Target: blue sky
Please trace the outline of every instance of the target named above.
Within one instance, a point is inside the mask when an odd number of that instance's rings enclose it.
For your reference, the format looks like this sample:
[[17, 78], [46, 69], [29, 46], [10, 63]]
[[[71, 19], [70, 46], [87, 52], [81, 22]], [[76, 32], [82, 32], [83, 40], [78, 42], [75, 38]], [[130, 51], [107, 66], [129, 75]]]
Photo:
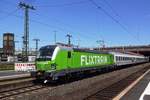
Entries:
[[34, 6], [35, 6], [36, 10], [30, 12], [30, 47], [33, 48], [35, 47], [35, 42], [31, 40], [35, 38], [39, 38], [41, 40], [39, 44], [41, 46], [54, 43], [54, 31], [57, 30], [57, 41], [66, 43], [67, 39], [65, 34], [70, 33], [72, 36], [72, 41], [74, 45], [79, 43], [81, 47], [95, 47], [99, 45], [95, 42], [98, 40], [104, 40], [106, 46], [113, 46], [136, 45], [146, 45], [150, 44], [150, 39], [149, 41], [150, 33], [149, 35], [150, 29], [150, 5], [149, 7], [150, 1], [148, 0], [93, 0], [116, 20], [127, 29], [125, 30], [118, 24], [108, 16], [100, 9], [98, 9], [88, 0], [1, 0], [0, 5], [0, 43], [0, 47], [2, 47], [2, 37], [3, 33], [7, 32], [11, 32], [15, 34], [15, 39], [20, 42], [16, 44], [18, 49], [22, 47], [22, 39], [24, 28], [23, 29], [24, 21], [24, 13], [23, 9], [19, 8], [18, 5], [19, 2], [25, 2]]

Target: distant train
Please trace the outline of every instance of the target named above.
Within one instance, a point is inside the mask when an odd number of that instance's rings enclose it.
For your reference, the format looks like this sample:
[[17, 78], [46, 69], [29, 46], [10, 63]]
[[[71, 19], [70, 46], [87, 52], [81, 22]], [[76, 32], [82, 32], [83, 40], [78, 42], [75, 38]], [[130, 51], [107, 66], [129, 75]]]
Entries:
[[94, 71], [99, 70], [103, 68], [107, 68], [120, 66], [123, 65], [140, 63], [147, 62], [148, 60], [148, 58], [143, 56], [143, 55], [132, 54], [128, 53], [129, 54], [114, 52], [103, 52], [91, 50], [86, 50], [75, 48], [65, 46], [57, 45], [49, 45], [40, 48], [39, 53], [36, 60], [36, 71], [31, 72], [31, 76], [34, 77], [36, 77], [38, 79], [43, 79], [45, 83], [46, 82], [49, 80], [56, 80], [61, 77], [64, 76], [71, 74], [75, 74], [86, 71]]

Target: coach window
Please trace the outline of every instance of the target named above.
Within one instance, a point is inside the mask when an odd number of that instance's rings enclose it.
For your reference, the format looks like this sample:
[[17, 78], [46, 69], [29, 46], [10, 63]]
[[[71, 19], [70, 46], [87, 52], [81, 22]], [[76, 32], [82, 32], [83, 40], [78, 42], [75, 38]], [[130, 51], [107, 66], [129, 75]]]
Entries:
[[120, 57], [120, 61], [122, 61], [122, 57]]
[[119, 57], [119, 61], [121, 61], [121, 57]]
[[68, 58], [71, 58], [71, 52], [69, 50], [68, 54]]
[[116, 55], [116, 61], [118, 61], [118, 57]]
[[119, 57], [117, 55], [117, 61], [119, 61]]

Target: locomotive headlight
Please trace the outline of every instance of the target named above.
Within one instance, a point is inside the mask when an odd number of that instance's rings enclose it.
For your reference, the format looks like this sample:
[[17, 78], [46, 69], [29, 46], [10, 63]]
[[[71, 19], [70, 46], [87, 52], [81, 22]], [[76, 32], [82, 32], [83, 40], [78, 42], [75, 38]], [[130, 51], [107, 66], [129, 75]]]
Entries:
[[56, 64], [54, 63], [52, 64], [51, 65], [51, 69], [54, 70], [56, 69]]

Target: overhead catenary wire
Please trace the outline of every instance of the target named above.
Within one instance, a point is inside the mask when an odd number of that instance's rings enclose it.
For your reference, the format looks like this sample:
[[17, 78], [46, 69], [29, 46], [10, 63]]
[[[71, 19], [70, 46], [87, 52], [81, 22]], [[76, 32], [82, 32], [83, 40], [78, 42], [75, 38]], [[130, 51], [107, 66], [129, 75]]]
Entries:
[[[77, 33], [75, 34], [80, 37], [83, 36], [81, 37], [85, 40], [87, 40], [87, 38], [91, 38], [91, 36], [88, 36], [84, 34], [79, 34], [82, 32], [73, 32], [70, 30], [60, 27], [48, 24], [35, 19], [30, 19], [31, 22], [37, 23], [43, 26], [49, 27], [53, 28], [52, 27], [59, 30], [73, 33]], [[69, 6], [81, 4], [88, 3], [87, 0], [81, 0], [83, 1], [78, 1], [67, 3], [52, 5], [47, 5], [48, 6], [62, 6], [60, 7], [65, 6]], [[7, 2], [11, 5], [14, 6], [15, 5], [16, 7], [16, 4], [8, 1], [9, 0], [2, 0], [6, 2]], [[9, 14], [11, 15], [9, 16], [14, 16], [21, 19], [23, 19], [23, 16], [20, 16], [12, 14], [13, 15]], [[7, 14], [9, 13], [7, 12], [2, 12]], [[44, 5], [43, 4], [43, 8], [45, 6], [46, 8], [46, 5]], [[70, 26], [69, 24], [68, 26]], [[84, 33], [83, 31], [82, 33]]]
[[[76, 33], [74, 32], [73, 32], [70, 30], [56, 26], [45, 23], [34, 19], [30, 18], [30, 21], [41, 25], [49, 28], [54, 28], [58, 30], [67, 32]], [[8, 16], [13, 16], [20, 19], [23, 19], [23, 16], [21, 16], [14, 14], [10, 14], [8, 13], [10, 12], [0, 11], [3, 13], [8, 14], [10, 15]], [[86, 36], [82, 34], [78, 35], [81, 36], [82, 35], [84, 39]], [[22, 36], [15, 36], [20, 38]], [[78, 34], [79, 34], [79, 32], [75, 32]], [[32, 33], [31, 32], [31, 34], [32, 34]]]
[[[0, 18], [0, 21], [7, 19], [9, 17], [14, 16], [14, 14], [20, 9], [18, 8], [10, 12], [7, 12], [0, 10], [0, 12], [6, 14], [4, 16]], [[15, 37], [21, 38], [21, 36], [15, 34]]]
[[117, 12], [111, 5], [108, 1], [107, 3], [107, 0], [103, 0], [107, 6], [111, 9], [115, 16], [119, 17], [120, 19], [121, 17]]
[[[16, 9], [11, 12], [6, 13], [6, 15], [5, 16], [0, 18], [0, 20], [3, 20], [11, 16], [16, 13], [19, 9], [18, 7], [17, 9]], [[0, 12], [3, 12], [1, 9]]]
[[110, 18], [116, 23], [125, 31], [128, 33], [130, 33], [128, 29], [122, 24], [121, 25], [120, 21], [115, 18], [104, 9], [100, 6], [93, 0], [89, 0], [93, 5], [97, 7], [97, 9], [103, 11], [105, 14], [106, 15]]
[[[115, 16], [119, 18], [120, 19], [122, 19], [122, 18], [118, 13], [111, 5], [108, 1], [107, 3], [107, 0], [103, 0], [107, 6], [111, 9]], [[124, 22], [123, 24], [122, 20], [121, 20], [120, 24], [122, 22], [122, 24], [123, 25], [125, 26], [123, 27], [127, 26]]]
[[[130, 33], [129, 30], [122, 23], [120, 23], [120, 21], [114, 18], [111, 14], [109, 14], [106, 10], [99, 6], [98, 4], [96, 4], [96, 2], [95, 2], [95, 6], [97, 6], [98, 9], [101, 9], [106, 15], [109, 16], [112, 20], [119, 24], [126, 32]], [[50, 25], [49, 23], [41, 22], [42, 21], [36, 20], [36, 19], [32, 19], [31, 17], [30, 21], [40, 24], [40, 25], [46, 26], [46, 27], [52, 27], [58, 29], [58, 30], [67, 31], [67, 32], [76, 33], [69, 30], [61, 27], [55, 26], [54, 25]], [[64, 4], [64, 5], [69, 5], [69, 4], [80, 4], [80, 2], [82, 3], [88, 0], [83, 0], [84, 1], [72, 2], [72, 3], [68, 3], [68, 4], [66, 3], [66, 4]], [[77, 32], [78, 35], [80, 32]], [[93, 2], [93, 0], [89, 0]], [[83, 35], [83, 34], [80, 34], [80, 35]], [[85, 37], [85, 35], [83, 37]], [[20, 18], [22, 18], [20, 17]], [[93, 3], [94, 4], [94, 3]], [[62, 4], [63, 5], [63, 4]], [[11, 14], [10, 14], [11, 15]], [[86, 36], [87, 36], [87, 35]]]
[[[71, 30], [67, 28], [66, 30], [66, 28], [62, 28], [57, 26], [57, 27], [53, 25], [50, 25], [50, 24], [39, 21], [38, 21], [34, 19], [29, 19], [33, 22], [38, 23], [47, 27], [52, 27], [61, 31], [71, 32], [72, 33], [76, 33], [77, 36], [82, 37], [82, 39], [86, 40], [86, 42], [88, 38], [92, 38], [91, 36], [88, 36], [84, 34], [80, 34], [84, 32], [74, 32]], [[35, 14], [38, 15], [40, 14]], [[57, 21], [58, 21], [58, 20], [57, 19]], [[62, 23], [62, 22], [61, 21], [61, 23]], [[94, 39], [95, 38], [93, 38], [93, 39]]]
[[[67, 23], [65, 23], [57, 19], [56, 18], [54, 19], [52, 18], [53, 21], [57, 22], [57, 23], [62, 24], [68, 27], [68, 28], [63, 28], [63, 29], [62, 28], [60, 30], [64, 31], [64, 30], [68, 32], [71, 32], [71, 33], [76, 33], [76, 35], [78, 35], [80, 37], [82, 36], [82, 38], [85, 38], [85, 40], [87, 40], [87, 38], [91, 38], [91, 36], [87, 36], [87, 34], [86, 35], [83, 35], [82, 33], [85, 33], [85, 32], [79, 32], [79, 31], [74, 32], [70, 30], [74, 29], [73, 27], [71, 27], [71, 25]], [[37, 15], [38, 16], [41, 17], [41, 14], [34, 12], [33, 14]], [[48, 18], [48, 16], [43, 16], [44, 18]], [[43, 23], [44, 25], [46, 25], [46, 23]], [[47, 25], [49, 25], [48, 23]], [[38, 22], [36, 21], [38, 23]], [[68, 29], [68, 28], [70, 28]], [[93, 37], [93, 38], [95, 38]], [[41, 23], [40, 23], [41, 24]], [[54, 27], [54, 26], [53, 26]], [[76, 29], [75, 29], [76, 30]]]
[[[38, 21], [34, 19], [30, 18], [30, 21], [36, 23], [40, 24], [44, 26], [56, 28], [63, 31], [65, 30], [67, 30], [56, 26], [50, 25], [46, 23]], [[10, 12], [0, 11], [2, 13], [8, 14], [10, 15], [8, 16], [13, 16], [20, 19], [23, 19], [23, 16], [21, 16], [13, 14], [9, 14], [9, 13]]]
[[[103, 0], [108, 7], [109, 5], [110, 10], [111, 9], [115, 16], [119, 18], [120, 19], [122, 19], [122, 17], [120, 15], [112, 6], [107, 0]], [[124, 25], [126, 24], [124, 23], [123, 23]], [[121, 21], [122, 21], [123, 20], [121, 20]]]
[[[52, 25], [39, 21], [38, 21], [34, 19], [30, 18], [30, 21], [36, 23], [37, 23], [44, 26], [48, 27], [55, 28], [62, 31], [69, 31], [69, 30], [59, 27]], [[11, 14], [9, 12], [1, 11], [2, 13], [9, 14], [10, 17], [11, 16], [13, 16], [20, 19], [23, 19], [23, 16], [21, 16], [13, 14], [10, 15]]]
[[[116, 17], [120, 18], [118, 19], [122, 19], [122, 18], [112, 6], [107, 0], [103, 0], [108, 7], [109, 5], [109, 7], [112, 11]], [[132, 34], [129, 34], [132, 35], [134, 38], [137, 37]], [[124, 27], [126, 25], [127, 26], [124, 22], [123, 25], [124, 23]], [[138, 38], [135, 39], [138, 41]], [[138, 34], [139, 33], [135, 32], [136, 33]]]

